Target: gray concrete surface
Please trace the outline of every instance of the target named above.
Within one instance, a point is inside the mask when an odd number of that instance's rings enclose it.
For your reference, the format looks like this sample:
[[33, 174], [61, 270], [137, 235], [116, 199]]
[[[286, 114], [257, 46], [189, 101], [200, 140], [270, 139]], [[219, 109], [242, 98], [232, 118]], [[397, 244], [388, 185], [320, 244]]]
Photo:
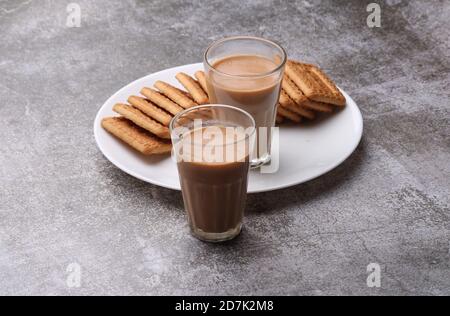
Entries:
[[[8, 1], [0, 1], [0, 197], [0, 294], [86, 295], [91, 294], [185, 294], [412, 295], [450, 295], [449, 217], [450, 133], [450, 48], [450, 1], [381, 1], [381, 28], [369, 28], [366, 23], [368, 1], [162, 1], [76, 1], [81, 7], [81, 28], [66, 27], [68, 1]], [[284, 190], [250, 196], [245, 229], [239, 239], [223, 245], [212, 245], [199, 242], [188, 235], [180, 193], [144, 183], [118, 170], [101, 155], [94, 142], [92, 124], [97, 110], [112, 93], [132, 80], [164, 68], [200, 61], [203, 49], [212, 41], [226, 35], [251, 34], [275, 39], [282, 43], [292, 57], [320, 64], [360, 105], [365, 121], [364, 137], [356, 152], [340, 167], [316, 180]], [[381, 288], [367, 288], [367, 266], [370, 262], [381, 265]], [[81, 287], [67, 287], [68, 265], [75, 262], [81, 266]]]

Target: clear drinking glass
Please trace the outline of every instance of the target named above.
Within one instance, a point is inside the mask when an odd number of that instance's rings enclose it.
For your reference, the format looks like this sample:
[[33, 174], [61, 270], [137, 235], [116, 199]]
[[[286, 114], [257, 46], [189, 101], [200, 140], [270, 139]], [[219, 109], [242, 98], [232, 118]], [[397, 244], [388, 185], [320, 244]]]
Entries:
[[229, 104], [244, 110], [252, 115], [256, 123], [257, 131], [257, 145], [255, 149], [256, 153], [251, 163], [252, 168], [256, 168], [270, 161], [271, 145], [271, 129], [275, 124], [277, 108], [284, 68], [287, 58], [284, 49], [279, 45], [271, 41], [261, 38], [245, 36], [237, 36], [223, 39], [215, 42], [208, 47], [204, 55], [204, 65], [208, 91], [211, 103]]
[[246, 201], [249, 167], [256, 133], [254, 120], [251, 115], [242, 110], [235, 107], [224, 105], [213, 104], [190, 108], [176, 115], [170, 123], [170, 128], [173, 147], [172, 157], [176, 159], [185, 208], [187, 213], [192, 234], [201, 240], [216, 242], [232, 239], [240, 233]]

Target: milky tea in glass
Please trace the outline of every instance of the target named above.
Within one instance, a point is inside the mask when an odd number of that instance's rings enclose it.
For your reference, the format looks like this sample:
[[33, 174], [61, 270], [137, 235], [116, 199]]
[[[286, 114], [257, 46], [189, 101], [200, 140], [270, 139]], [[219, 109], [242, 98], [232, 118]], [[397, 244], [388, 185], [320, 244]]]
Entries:
[[255, 148], [257, 151], [251, 163], [252, 167], [257, 167], [270, 161], [271, 143], [271, 129], [275, 124], [276, 112], [280, 91], [286, 57], [284, 50], [278, 45], [270, 41], [253, 37], [232, 37], [215, 42], [206, 50], [204, 58], [204, 65], [210, 102], [231, 105], [244, 110], [252, 115], [255, 121], [257, 129], [257, 144]]
[[220, 105], [206, 105], [187, 110], [177, 115], [171, 123], [171, 132], [185, 208], [187, 212], [191, 231], [194, 236], [205, 241], [222, 241], [231, 239], [238, 235], [241, 229], [246, 201], [248, 180], [248, 174], [250, 163], [250, 153], [255, 137], [254, 121], [250, 115], [239, 109]]

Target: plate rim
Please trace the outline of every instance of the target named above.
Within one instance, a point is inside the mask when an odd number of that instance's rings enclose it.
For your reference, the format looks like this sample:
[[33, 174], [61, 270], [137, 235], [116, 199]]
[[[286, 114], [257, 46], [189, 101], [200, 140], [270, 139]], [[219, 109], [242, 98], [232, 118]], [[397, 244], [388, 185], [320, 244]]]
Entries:
[[[129, 87], [146, 78], [149, 76], [156, 76], [163, 72], [169, 71], [178, 68], [184, 67], [188, 68], [201, 66], [203, 63], [192, 63], [168, 68], [152, 73], [148, 74], [133, 81], [125, 85], [114, 93], [99, 107], [93, 123], [94, 136], [97, 147], [106, 159], [122, 171], [142, 181], [168, 189], [179, 191], [182, 189], [180, 188], [165, 184], [157, 180], [148, 181], [146, 178], [135, 172], [130, 170], [108, 154], [104, 150], [100, 144], [99, 135], [99, 130], [101, 127], [101, 119], [100, 115], [105, 105]], [[311, 176], [298, 181], [294, 181], [280, 185], [267, 189], [259, 189], [248, 191], [248, 194], [267, 192], [284, 189], [307, 182], [324, 175], [331, 171], [340, 165], [352, 155], [355, 151], [362, 139], [364, 122], [361, 111], [356, 103], [345, 91], [338, 87], [338, 88], [343, 94], [347, 101], [351, 101], [354, 105], [354, 109], [357, 115], [358, 119], [356, 123], [358, 130], [358, 135], [351, 147], [352, 148], [348, 153], [331, 165], [318, 175]]]

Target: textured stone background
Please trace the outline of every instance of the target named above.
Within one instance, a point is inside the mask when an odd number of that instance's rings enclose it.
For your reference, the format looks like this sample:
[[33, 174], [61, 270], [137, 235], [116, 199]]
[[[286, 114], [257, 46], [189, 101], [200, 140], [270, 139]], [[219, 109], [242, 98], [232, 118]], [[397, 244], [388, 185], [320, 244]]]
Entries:
[[[449, 218], [450, 132], [450, 41], [450, 1], [379, 1], [382, 7], [382, 27], [370, 29], [366, 24], [366, 5], [371, 1], [239, 1], [76, 1], [82, 8], [81, 28], [66, 28], [66, 6], [70, 1], [8, 1], [0, 1], [0, 196], [0, 294], [300, 294], [437, 295], [450, 294]], [[245, 230], [236, 241], [221, 245], [202, 244], [188, 235], [180, 193], [143, 183], [118, 170], [101, 155], [94, 142], [92, 124], [97, 110], [111, 94], [134, 79], [164, 68], [200, 61], [203, 50], [210, 42], [224, 35], [251, 34], [275, 39], [282, 43], [292, 57], [320, 64], [360, 105], [365, 121], [364, 137], [356, 152], [340, 167], [316, 180], [284, 190], [250, 196]], [[366, 286], [366, 266], [372, 262], [380, 263], [382, 270], [382, 287], [374, 290]], [[68, 288], [66, 267], [74, 261], [82, 266], [81, 288]]]

